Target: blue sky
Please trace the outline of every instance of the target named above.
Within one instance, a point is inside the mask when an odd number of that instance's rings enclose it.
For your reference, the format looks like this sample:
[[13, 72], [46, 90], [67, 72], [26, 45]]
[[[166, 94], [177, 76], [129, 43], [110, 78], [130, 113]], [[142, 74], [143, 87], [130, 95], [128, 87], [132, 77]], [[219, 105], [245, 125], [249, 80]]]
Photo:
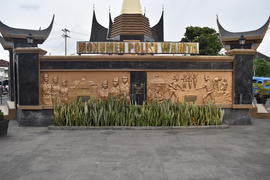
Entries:
[[[76, 54], [76, 41], [85, 41], [89, 40], [93, 10], [93, 4], [95, 4], [95, 8], [98, 20], [104, 26], [108, 27], [108, 12], [110, 7], [113, 18], [120, 14], [122, 0], [79, 0], [75, 1], [59, 0], [29, 0], [25, 1], [19, 0], [1, 0], [0, 12], [0, 21], [12, 27], [32, 29], [46, 28], [49, 24], [53, 15], [56, 15], [55, 23], [51, 35], [44, 44], [40, 46], [50, 54], [55, 55], [64, 55], [64, 41], [62, 37], [61, 29], [67, 28], [72, 32], [68, 35], [72, 36], [68, 41], [68, 54]], [[211, 27], [217, 30], [216, 19], [216, 15], [218, 15], [223, 26], [228, 30], [236, 32], [254, 30], [262, 26], [266, 21], [270, 14], [270, 0], [178, 0], [142, 0], [143, 9], [146, 9], [146, 15], [150, 20], [151, 26], [155, 25], [158, 21], [160, 17], [163, 4], [165, 9], [165, 41], [178, 41], [182, 38], [185, 31], [185, 27], [190, 26], [206, 26]], [[265, 38], [258, 50], [266, 55], [270, 56], [270, 31], [268, 30]], [[8, 59], [8, 53], [0, 46], [0, 59]]]

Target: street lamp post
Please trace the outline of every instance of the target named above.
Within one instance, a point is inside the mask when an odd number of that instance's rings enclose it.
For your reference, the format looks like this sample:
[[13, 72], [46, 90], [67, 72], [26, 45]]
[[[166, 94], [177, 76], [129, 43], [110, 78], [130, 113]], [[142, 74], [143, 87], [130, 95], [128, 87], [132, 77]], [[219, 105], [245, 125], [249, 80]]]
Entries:
[[27, 41], [28, 44], [33, 44], [34, 40], [34, 39], [31, 33], [26, 37]]
[[245, 43], [246, 45], [246, 39], [243, 34], [242, 36], [241, 34], [240, 40], [239, 38], [239, 43], [241, 47], [241, 49], [244, 49]]

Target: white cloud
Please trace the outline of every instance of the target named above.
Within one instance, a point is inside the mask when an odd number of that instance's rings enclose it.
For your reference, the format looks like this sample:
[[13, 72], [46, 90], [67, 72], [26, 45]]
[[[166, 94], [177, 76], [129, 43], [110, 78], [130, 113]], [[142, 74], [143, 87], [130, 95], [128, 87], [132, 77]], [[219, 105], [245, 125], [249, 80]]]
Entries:
[[40, 7], [41, 6], [29, 4], [24, 4], [26, 5], [21, 5], [20, 8], [26, 10], [38, 10]]

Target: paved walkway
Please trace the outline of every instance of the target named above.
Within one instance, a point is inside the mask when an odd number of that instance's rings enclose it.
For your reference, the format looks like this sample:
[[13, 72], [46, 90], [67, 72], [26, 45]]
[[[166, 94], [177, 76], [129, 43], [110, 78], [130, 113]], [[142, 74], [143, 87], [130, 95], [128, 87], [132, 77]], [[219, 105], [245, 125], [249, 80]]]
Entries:
[[45, 128], [32, 128], [18, 127], [15, 121], [11, 122], [8, 137], [0, 138], [0, 179], [3, 180], [168, 180], [266, 180], [270, 179], [270, 120], [254, 120], [254, 125], [250, 126], [234, 126], [227, 129], [212, 129], [160, 130], [144, 131], [140, 130], [104, 131], [49, 131]]

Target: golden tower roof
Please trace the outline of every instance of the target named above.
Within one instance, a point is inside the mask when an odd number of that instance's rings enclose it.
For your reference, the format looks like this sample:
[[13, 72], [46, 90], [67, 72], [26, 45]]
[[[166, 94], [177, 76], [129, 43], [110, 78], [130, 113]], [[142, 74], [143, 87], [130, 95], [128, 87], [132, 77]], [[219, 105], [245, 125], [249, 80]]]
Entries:
[[121, 14], [142, 14], [142, 11], [141, 4], [140, 0], [123, 0]]

